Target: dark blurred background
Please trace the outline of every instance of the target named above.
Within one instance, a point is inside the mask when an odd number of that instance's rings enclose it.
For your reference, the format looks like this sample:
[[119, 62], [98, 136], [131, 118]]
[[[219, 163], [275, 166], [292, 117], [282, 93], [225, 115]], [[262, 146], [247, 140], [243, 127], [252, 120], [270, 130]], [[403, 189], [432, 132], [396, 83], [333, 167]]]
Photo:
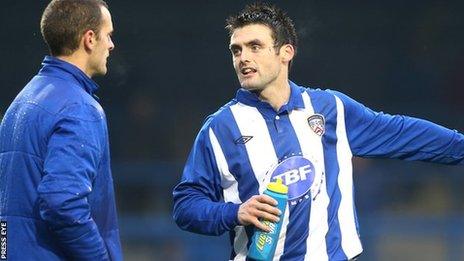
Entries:
[[[113, 167], [120, 219], [121, 234], [126, 260], [226, 260], [229, 254], [227, 236], [215, 237], [200, 236], [178, 230], [171, 218], [172, 201], [171, 190], [180, 178], [184, 162], [203, 119], [234, 96], [238, 86], [228, 49], [228, 37], [224, 27], [226, 17], [237, 12], [252, 1], [188, 1], [108, 0], [115, 28], [114, 41], [117, 46], [110, 58], [108, 77], [95, 79], [101, 87], [98, 93], [108, 116]], [[464, 132], [464, 77], [462, 72], [464, 64], [464, 1], [290, 1], [272, 1], [288, 12], [295, 22], [300, 39], [298, 52], [290, 78], [300, 85], [340, 90], [375, 110], [424, 118]], [[464, 260], [464, 193], [461, 188], [464, 183], [464, 168], [387, 160], [354, 159], [356, 202], [361, 225], [361, 234], [365, 250], [360, 260]], [[39, 26], [40, 16], [48, 1], [23, 1], [3, 0], [0, 9], [0, 80], [0, 118], [18, 92], [38, 70], [47, 49], [41, 38]]]

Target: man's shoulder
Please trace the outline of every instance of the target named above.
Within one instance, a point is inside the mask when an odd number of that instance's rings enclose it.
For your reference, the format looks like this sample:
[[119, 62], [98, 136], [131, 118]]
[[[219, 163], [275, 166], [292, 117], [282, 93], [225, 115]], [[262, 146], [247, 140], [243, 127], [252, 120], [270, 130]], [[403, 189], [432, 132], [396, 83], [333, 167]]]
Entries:
[[339, 91], [332, 89], [325, 88], [318, 86], [304, 86], [296, 85], [302, 93], [307, 93], [311, 99], [325, 101], [323, 102], [327, 102], [331, 100], [333, 101], [335, 97], [341, 98], [343, 99], [346, 95]]
[[78, 84], [56, 77], [42, 76], [38, 75], [33, 78], [23, 89], [15, 100], [15, 102], [35, 105], [36, 106], [49, 113], [54, 115], [59, 114], [69, 114], [66, 112], [71, 112], [75, 114], [77, 110], [86, 112], [84, 114], [90, 112], [91, 119], [101, 118], [104, 114], [103, 110], [99, 103]]
[[307, 93], [310, 100], [311, 105], [316, 108], [320, 110], [325, 109], [325, 110], [330, 109], [336, 109], [341, 106], [346, 110], [351, 110], [356, 109], [354, 110], [362, 109], [361, 104], [343, 92], [338, 90], [326, 88], [316, 87], [307, 87], [297, 86], [302, 89], [302, 93], [305, 92]]
[[345, 110], [350, 110], [351, 113], [354, 110], [358, 111], [362, 111], [364, 109], [364, 105], [355, 100], [348, 95], [341, 91], [333, 89], [311, 88], [306, 88], [305, 86], [305, 91], [308, 93], [312, 103], [320, 107], [323, 107], [328, 105], [333, 108], [338, 107], [337, 102], [341, 104]]
[[209, 115], [205, 118], [203, 126], [211, 127], [226, 123], [230, 121], [231, 114], [230, 107], [233, 106], [239, 102], [234, 98], [235, 99], [233, 99], [222, 106], [215, 112], [214, 113]]
[[324, 88], [319, 86], [312, 86], [314, 85], [305, 86], [297, 85], [297, 87], [301, 90], [302, 94], [303, 92], [307, 92], [308, 94], [312, 94], [322, 96], [332, 96], [336, 93], [338, 92], [338, 91], [331, 89]]

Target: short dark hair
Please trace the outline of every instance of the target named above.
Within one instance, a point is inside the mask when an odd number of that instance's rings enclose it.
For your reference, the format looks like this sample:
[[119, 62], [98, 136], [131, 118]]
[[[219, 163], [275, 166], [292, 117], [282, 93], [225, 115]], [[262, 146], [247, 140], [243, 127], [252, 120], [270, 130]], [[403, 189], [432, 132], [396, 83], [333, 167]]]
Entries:
[[268, 26], [272, 31], [272, 36], [275, 42], [275, 48], [277, 49], [286, 44], [291, 44], [294, 48], [296, 55], [298, 40], [293, 21], [290, 18], [286, 13], [274, 5], [259, 2], [247, 6], [237, 15], [229, 17], [226, 21], [226, 28], [229, 32], [230, 37], [236, 29], [252, 24], [260, 24]]
[[109, 8], [104, 0], [52, 0], [43, 12], [40, 25], [42, 35], [49, 48], [50, 54], [54, 56], [69, 55], [78, 49], [80, 40], [83, 34], [88, 30], [92, 30], [96, 33], [98, 38], [102, 23], [102, 18], [101, 7]]

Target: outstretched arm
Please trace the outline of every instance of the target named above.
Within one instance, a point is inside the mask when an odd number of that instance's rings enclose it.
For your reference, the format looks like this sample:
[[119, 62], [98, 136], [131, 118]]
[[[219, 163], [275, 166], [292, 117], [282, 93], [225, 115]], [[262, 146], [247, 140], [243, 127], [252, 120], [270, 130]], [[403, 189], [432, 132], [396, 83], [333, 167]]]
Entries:
[[354, 155], [364, 157], [377, 157], [396, 158], [408, 160], [416, 160], [433, 162], [447, 164], [464, 164], [464, 135], [431, 122], [416, 118], [399, 115], [391, 115], [380, 112], [376, 112], [355, 101], [347, 96], [338, 92], [334, 92], [341, 100], [344, 106], [347, 133], [350, 146]]

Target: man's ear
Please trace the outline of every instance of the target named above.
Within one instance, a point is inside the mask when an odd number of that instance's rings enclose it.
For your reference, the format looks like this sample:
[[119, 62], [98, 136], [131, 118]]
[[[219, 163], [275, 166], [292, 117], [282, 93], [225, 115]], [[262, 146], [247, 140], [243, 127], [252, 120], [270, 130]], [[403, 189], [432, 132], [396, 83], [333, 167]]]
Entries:
[[92, 30], [87, 30], [82, 37], [82, 40], [83, 46], [86, 51], [89, 51], [93, 50], [96, 43], [96, 33]]
[[289, 44], [284, 44], [280, 49], [281, 56], [282, 58], [282, 62], [287, 63], [289, 63], [293, 58], [295, 54], [295, 51], [293, 45]]

